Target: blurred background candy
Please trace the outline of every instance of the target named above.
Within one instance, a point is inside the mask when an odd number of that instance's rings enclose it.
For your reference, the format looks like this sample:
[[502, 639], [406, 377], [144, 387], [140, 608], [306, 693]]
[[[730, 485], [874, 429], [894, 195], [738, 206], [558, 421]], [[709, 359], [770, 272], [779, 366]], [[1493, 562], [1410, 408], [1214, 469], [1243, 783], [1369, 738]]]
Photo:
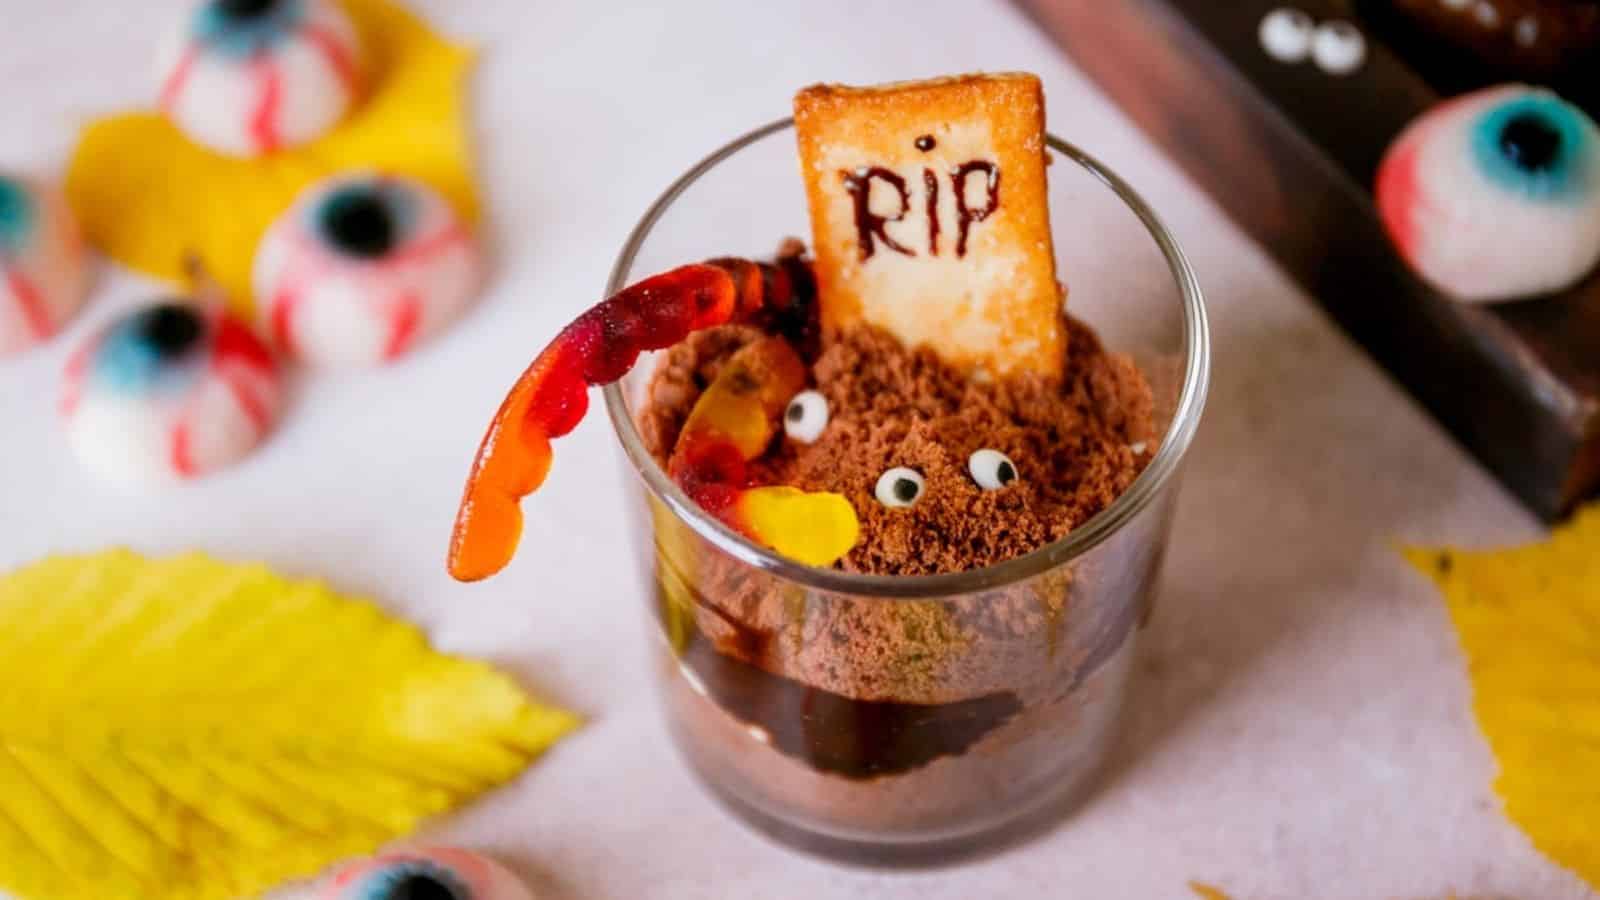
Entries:
[[280, 412], [282, 391], [277, 365], [262, 342], [216, 303], [204, 309], [188, 301], [160, 300], [113, 321], [74, 354], [68, 365], [61, 409], [71, 446], [85, 466], [112, 482], [133, 486], [174, 481], [207, 473], [241, 459], [269, 433]]
[[533, 900], [533, 895], [514, 875], [497, 863], [483, 856], [460, 849], [436, 848], [388, 854], [350, 866], [332, 880], [322, 895], [323, 900]]
[[1376, 199], [1385, 228], [1399, 250], [1416, 271], [1443, 292], [1461, 300], [1484, 302], [1539, 296], [1574, 285], [1600, 261], [1600, 131], [1583, 111], [1545, 90], [1509, 84], [1479, 91], [1442, 104], [1410, 125], [1387, 152], [1377, 177]]
[[357, 34], [346, 14], [331, 0], [207, 0], [194, 8], [170, 39], [160, 58], [160, 107], [173, 123], [195, 141], [232, 156], [256, 156], [315, 140], [342, 119], [360, 94], [362, 78]]
[[396, 359], [455, 319], [471, 301], [482, 276], [480, 255], [470, 233], [446, 201], [430, 187], [410, 178], [358, 174], [337, 177], [312, 187], [269, 229], [257, 253], [253, 289], [267, 329], [281, 351], [317, 365], [367, 364]]
[[0, 173], [0, 357], [30, 347], [55, 334], [83, 303], [87, 278], [82, 242], [66, 204], [55, 189], [21, 177]]

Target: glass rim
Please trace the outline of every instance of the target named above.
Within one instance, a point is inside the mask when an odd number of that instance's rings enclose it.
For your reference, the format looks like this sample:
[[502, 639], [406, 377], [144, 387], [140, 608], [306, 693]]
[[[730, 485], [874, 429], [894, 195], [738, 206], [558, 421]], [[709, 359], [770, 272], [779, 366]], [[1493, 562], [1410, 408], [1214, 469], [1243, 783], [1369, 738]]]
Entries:
[[[618, 380], [603, 387], [608, 414], [629, 461], [649, 489], [673, 513], [719, 549], [744, 563], [811, 588], [837, 593], [888, 598], [933, 598], [998, 588], [1044, 573], [1087, 553], [1113, 535], [1151, 503], [1176, 474], [1196, 432], [1208, 390], [1210, 363], [1209, 330], [1199, 280], [1175, 237], [1141, 196], [1123, 179], [1088, 153], [1050, 133], [1045, 140], [1052, 150], [1081, 167], [1116, 194], [1139, 219], [1161, 250], [1181, 295], [1186, 363], [1180, 397], [1168, 432], [1154, 459], [1126, 491], [1100, 512], [1062, 538], [1022, 556], [977, 569], [931, 575], [874, 575], [815, 567], [792, 561], [756, 544], [706, 513], [677, 486], [645, 447]], [[706, 156], [668, 186], [631, 230], [608, 276], [605, 297], [626, 288], [628, 275], [645, 240], [664, 213], [681, 194], [726, 158], [761, 140], [793, 127], [793, 117], [785, 117], [751, 130]]]

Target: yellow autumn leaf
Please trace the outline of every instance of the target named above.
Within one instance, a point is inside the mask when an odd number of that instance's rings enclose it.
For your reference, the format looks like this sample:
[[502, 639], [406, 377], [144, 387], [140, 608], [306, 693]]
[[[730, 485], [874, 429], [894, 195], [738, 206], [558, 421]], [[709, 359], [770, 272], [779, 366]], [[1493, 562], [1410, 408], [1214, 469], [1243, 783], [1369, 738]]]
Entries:
[[1538, 849], [1600, 889], [1600, 680], [1600, 506], [1590, 506], [1542, 543], [1512, 549], [1483, 551], [1407, 548], [1406, 558], [1436, 582], [1444, 596], [1467, 660], [1475, 715], [1500, 766], [1495, 785], [1509, 817], [1525, 831]]
[[370, 169], [413, 176], [439, 189], [466, 221], [475, 222], [479, 213], [464, 98], [473, 51], [439, 38], [427, 25], [390, 0], [341, 0], [360, 34], [372, 88], [346, 121], [312, 144], [256, 159], [230, 158], [193, 143], [158, 113], [118, 114], [88, 125], [69, 165], [65, 193], [90, 240], [113, 258], [131, 268], [165, 280], [182, 281], [184, 256], [194, 252], [248, 319], [253, 308], [250, 281], [255, 250], [266, 229], [307, 185], [340, 171]]
[[230, 565], [196, 554], [157, 561], [120, 551], [91, 556], [50, 558], [0, 580], [0, 888], [36, 900], [135, 898], [223, 900], [256, 894], [286, 879], [312, 875], [335, 860], [369, 851], [510, 778], [576, 725], [573, 715], [531, 702], [511, 680], [485, 665], [434, 653], [419, 631], [367, 603], [343, 598], [319, 583], [285, 580], [261, 565]]

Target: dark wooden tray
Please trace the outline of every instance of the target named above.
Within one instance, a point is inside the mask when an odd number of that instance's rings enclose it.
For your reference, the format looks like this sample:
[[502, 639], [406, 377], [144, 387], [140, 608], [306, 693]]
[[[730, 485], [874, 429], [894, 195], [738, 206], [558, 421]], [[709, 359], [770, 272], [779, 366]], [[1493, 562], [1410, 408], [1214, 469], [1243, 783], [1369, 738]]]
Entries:
[[1600, 276], [1563, 295], [1489, 307], [1454, 303], [1423, 284], [1392, 251], [1376, 215], [1370, 187], [1383, 152], [1401, 129], [1441, 96], [1386, 40], [1401, 37], [1377, 16], [1362, 17], [1352, 0], [1292, 0], [1316, 19], [1348, 18], [1363, 26], [1370, 49], [1365, 67], [1346, 78], [1331, 77], [1312, 65], [1286, 66], [1267, 58], [1258, 45], [1257, 24], [1280, 0], [1017, 0], [1083, 68], [1357, 339], [1496, 475], [1542, 517], [1558, 518], [1600, 486]]

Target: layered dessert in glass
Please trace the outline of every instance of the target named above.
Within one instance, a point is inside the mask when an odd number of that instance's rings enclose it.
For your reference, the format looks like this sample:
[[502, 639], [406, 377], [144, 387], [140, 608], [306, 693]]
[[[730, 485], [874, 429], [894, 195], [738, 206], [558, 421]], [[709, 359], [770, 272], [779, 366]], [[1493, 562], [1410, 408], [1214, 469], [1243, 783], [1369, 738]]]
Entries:
[[[722, 149], [670, 187], [626, 244], [603, 303], [574, 322], [529, 368], [490, 427], [463, 502], [450, 563], [458, 578], [482, 578], [510, 560], [521, 499], [551, 467], [550, 441], [577, 424], [585, 386], [605, 383], [607, 407], [642, 491], [645, 574], [668, 724], [681, 751], [712, 791], [752, 824], [810, 849], [877, 863], [934, 859], [988, 846], [1056, 814], [1088, 784], [1110, 748], [1140, 622], [1149, 615], [1179, 467], [1203, 403], [1208, 351], [1199, 291], [1176, 243], [1127, 185], [1091, 158], [1044, 133], [1042, 88], [1032, 75], [978, 75], [862, 88], [815, 86], [796, 95], [796, 124], [775, 122]], [[810, 242], [791, 239], [760, 261], [726, 256], [641, 277], [701, 256], [795, 233], [799, 213], [809, 214]], [[1107, 311], [1105, 340], [1088, 324]]]

